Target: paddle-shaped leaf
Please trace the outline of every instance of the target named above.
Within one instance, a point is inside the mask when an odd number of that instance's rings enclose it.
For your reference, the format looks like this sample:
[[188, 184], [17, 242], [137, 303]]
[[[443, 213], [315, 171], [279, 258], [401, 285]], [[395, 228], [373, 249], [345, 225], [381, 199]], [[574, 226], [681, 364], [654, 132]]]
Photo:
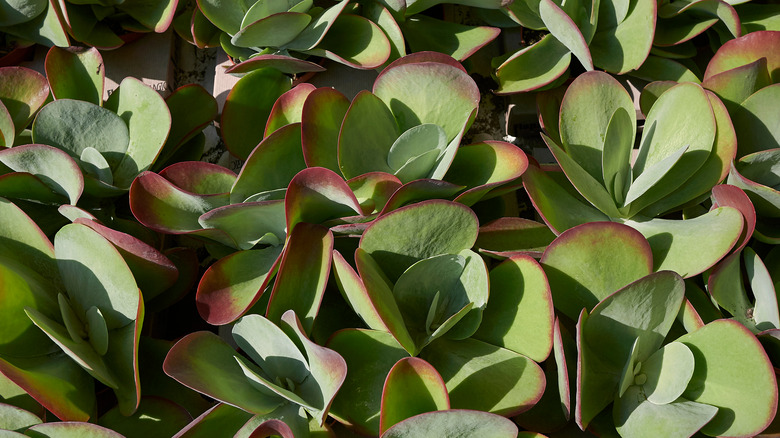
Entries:
[[323, 87], [312, 91], [307, 98], [303, 106], [301, 116], [302, 143], [304, 158], [309, 167], [324, 167], [339, 173], [338, 152], [339, 133], [342, 123], [350, 105], [349, 100], [340, 92], [332, 88]]
[[356, 96], [344, 117], [339, 136], [338, 153], [339, 167], [346, 178], [352, 178], [368, 172], [378, 171], [393, 173], [393, 170], [388, 163], [389, 151], [401, 132], [392, 113], [382, 100], [375, 95], [367, 91], [362, 91]]
[[[451, 405], [455, 409], [474, 409], [503, 415], [512, 416], [529, 409], [541, 398], [545, 385], [544, 373], [537, 364], [525, 356], [475, 339], [466, 339], [458, 341], [440, 338], [424, 349], [421, 357], [433, 365], [443, 378], [449, 392]], [[485, 382], [501, 382], [491, 384]]]
[[515, 256], [503, 262], [490, 272], [490, 299], [483, 315], [482, 323], [474, 338], [523, 354], [538, 362], [545, 360], [550, 353], [553, 343], [553, 302], [546, 276], [540, 265], [529, 256]]
[[45, 61], [46, 74], [55, 99], [75, 99], [93, 103], [100, 106], [103, 101], [104, 82], [105, 72], [103, 66], [103, 60], [98, 50], [94, 48], [86, 49], [75, 48], [67, 49], [52, 47], [47, 54]]
[[282, 94], [291, 88], [291, 80], [279, 71], [271, 69], [261, 69], [247, 74], [234, 85], [226, 99], [221, 118], [222, 136], [226, 146], [231, 153], [241, 159], [246, 159], [263, 138], [262, 128], [269, 116], [274, 103]]
[[[480, 97], [476, 83], [461, 69], [453, 65], [439, 62], [415, 62], [405, 63], [397, 61], [385, 69], [374, 82], [373, 93], [387, 105], [395, 118], [402, 132], [417, 125], [430, 123], [440, 126], [446, 133], [448, 142], [455, 138], [470, 121], [473, 110], [477, 108]], [[430, 104], [435, 100], [436, 105]]]
[[123, 159], [114, 168], [114, 184], [120, 188], [128, 188], [138, 174], [149, 169], [159, 154], [168, 136], [171, 126], [171, 115], [162, 97], [154, 90], [137, 79], [129, 77], [125, 78], [105, 103], [104, 107], [114, 112], [128, 125], [129, 142]]
[[701, 431], [709, 435], [746, 436], [757, 434], [768, 426], [772, 419], [777, 406], [778, 397], [776, 379], [770, 362], [759, 342], [745, 327], [735, 321], [717, 320], [692, 333], [680, 337], [677, 341], [686, 345], [693, 353], [696, 365], [692, 379], [682, 396], [692, 401], [709, 404], [718, 408], [718, 412], [713, 419]]
[[310, 332], [319, 309], [327, 283], [331, 262], [331, 254], [333, 250], [333, 235], [330, 230], [320, 225], [305, 223], [299, 223], [292, 231], [281, 259], [276, 281], [270, 297], [266, 316], [273, 321], [279, 321], [285, 312], [292, 309], [301, 315], [306, 332]]
[[40, 111], [33, 124], [32, 135], [34, 142], [59, 148], [67, 152], [74, 158], [79, 158], [85, 148], [92, 147], [98, 150], [105, 158], [113, 170], [117, 168], [128, 150], [130, 139], [128, 128], [124, 120], [110, 110], [100, 107], [95, 104], [78, 100], [60, 99], [48, 104]]
[[551, 0], [543, 0], [539, 2], [539, 9], [540, 17], [551, 34], [574, 54], [587, 71], [593, 70], [593, 64], [587, 42], [575, 23], [560, 7]]
[[556, 308], [574, 320], [583, 308], [590, 309], [612, 293], [630, 283], [651, 273], [653, 266], [651, 247], [643, 236], [635, 230], [620, 224], [609, 222], [593, 222], [570, 229], [562, 234], [549, 246], [540, 260], [549, 280], [554, 304]]
[[584, 310], [580, 316], [577, 339], [579, 355], [578, 362], [577, 403], [575, 414], [577, 424], [582, 428], [586, 427], [612, 400], [617, 395], [624, 366], [631, 356], [635, 356], [637, 361], [642, 362], [660, 347], [678, 313], [684, 297], [684, 284], [680, 276], [670, 271], [662, 271], [641, 278], [604, 299], [594, 308], [590, 315]]
[[[571, 158], [583, 168], [598, 182], [603, 183], [602, 161], [608, 158], [602, 158], [605, 142], [630, 140], [628, 144], [609, 145], [610, 149], [617, 147], [619, 149], [632, 147], [636, 129], [636, 120], [633, 102], [625, 89], [611, 76], [602, 72], [588, 72], [579, 76], [568, 88], [561, 104], [560, 113], [560, 131], [562, 147]], [[606, 136], [618, 134], [607, 132], [616, 112], [624, 112], [614, 123], [618, 124], [612, 130], [628, 131], [614, 139]]]
[[49, 83], [44, 76], [33, 70], [23, 67], [14, 66], [0, 68], [0, 100], [6, 108], [16, 130], [16, 134], [20, 133], [28, 126], [34, 115], [47, 99], [50, 91]]
[[79, 199], [84, 189], [84, 180], [76, 162], [66, 153], [56, 148], [36, 144], [18, 146], [0, 151], [0, 163], [16, 172], [24, 172], [35, 176], [51, 190], [67, 198], [70, 203], [75, 205]]
[[424, 360], [413, 357], [400, 359], [393, 367], [388, 374], [383, 388], [380, 423], [380, 434], [385, 432], [390, 427], [406, 419], [422, 413], [449, 409], [449, 398], [445, 384], [436, 370]]
[[232, 204], [244, 202], [251, 196], [258, 193], [272, 190], [286, 188], [295, 175], [306, 167], [301, 148], [301, 129], [299, 123], [293, 123], [278, 129], [254, 148], [244, 164], [231, 190], [230, 199]]
[[380, 425], [380, 411], [383, 388], [387, 375], [394, 365], [408, 354], [389, 333], [382, 331], [355, 329], [347, 329], [335, 333], [327, 343], [327, 347], [339, 353], [345, 360], [349, 371], [344, 382], [333, 403], [331, 415], [341, 420], [347, 421], [358, 431], [367, 435], [379, 435]]
[[742, 231], [743, 223], [742, 215], [735, 209], [728, 207], [721, 207], [695, 218], [681, 221], [657, 218], [652, 219], [637, 218], [623, 222], [643, 234], [652, 249], [654, 270], [672, 270], [687, 278], [702, 272], [712, 266], [730, 251], [739, 238]]
[[441, 254], [454, 254], [473, 246], [478, 232], [478, 224], [475, 214], [469, 209], [459, 204], [440, 200], [430, 200], [398, 209], [382, 216], [366, 229], [361, 239], [360, 247], [374, 258], [391, 281], [395, 281], [408, 267], [418, 260]]

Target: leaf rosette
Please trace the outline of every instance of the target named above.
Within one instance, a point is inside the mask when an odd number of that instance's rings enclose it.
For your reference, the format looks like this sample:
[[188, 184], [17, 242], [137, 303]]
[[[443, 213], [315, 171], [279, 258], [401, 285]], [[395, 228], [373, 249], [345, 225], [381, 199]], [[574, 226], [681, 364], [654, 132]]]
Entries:
[[[638, 230], [649, 240], [660, 269], [671, 269], [687, 277], [701, 272], [714, 264], [730, 250], [742, 231], [742, 218], [738, 211], [728, 207], [721, 207], [694, 219], [679, 221], [657, 217], [698, 203], [708, 197], [713, 186], [724, 179], [736, 151], [736, 136], [725, 107], [715, 95], [692, 83], [683, 83], [670, 88], [655, 101], [647, 115], [638, 150], [634, 150], [636, 118], [632, 102], [624, 88], [606, 73], [592, 72], [581, 75], [569, 87], [561, 104], [559, 121], [545, 120], [548, 133], [556, 138], [542, 135], [563, 172], [543, 172], [540, 167], [531, 166], [522, 178], [536, 208], [553, 231], [559, 232], [587, 222], [598, 221], [622, 222]], [[698, 228], [697, 223], [722, 230], [709, 253], [687, 258], [671, 256], [686, 251], [682, 236], [692, 237]]]
[[295, 430], [308, 430], [308, 412], [320, 426], [323, 422], [335, 395], [345, 379], [347, 369], [343, 358], [333, 350], [320, 346], [309, 340], [294, 312], [290, 310], [282, 316], [280, 326], [259, 315], [247, 315], [235, 324], [232, 331], [234, 340], [249, 358], [241, 355], [211, 332], [198, 332], [187, 335], [172, 348], [165, 360], [164, 369], [167, 374], [186, 386], [221, 401], [262, 417], [262, 421], [281, 419]]
[[[3, 201], [3, 214], [17, 225], [17, 231], [4, 230], [5, 242], [2, 247], [2, 268], [4, 280], [3, 319], [8, 326], [3, 332], [1, 367], [4, 374], [35, 397], [38, 401], [62, 419], [86, 420], [91, 415], [95, 400], [93, 377], [114, 390], [122, 412], [129, 415], [137, 408], [140, 398], [137, 352], [144, 307], [141, 295], [131, 270], [116, 247], [96, 231], [83, 224], [69, 224], [58, 231], [53, 245], [30, 219], [9, 201]], [[48, 370], [41, 377], [40, 370]], [[26, 313], [27, 321], [21, 316]]]

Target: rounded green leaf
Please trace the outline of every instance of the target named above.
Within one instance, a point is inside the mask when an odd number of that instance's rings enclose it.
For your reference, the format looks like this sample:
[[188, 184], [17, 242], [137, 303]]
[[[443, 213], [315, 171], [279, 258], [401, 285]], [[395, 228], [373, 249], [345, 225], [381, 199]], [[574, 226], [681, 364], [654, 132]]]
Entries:
[[330, 27], [326, 35], [320, 42], [317, 47], [304, 53], [327, 58], [354, 68], [363, 69], [372, 69], [383, 65], [391, 54], [391, 46], [385, 34], [377, 24], [361, 16], [349, 14], [341, 14]]
[[730, 166], [737, 152], [737, 137], [728, 112], [724, 104], [711, 92], [707, 92], [708, 97], [714, 113], [717, 126], [713, 149], [709, 156], [699, 169], [686, 181], [673, 192], [667, 195], [659, 201], [643, 210], [642, 213], [651, 216], [658, 216], [705, 194], [711, 190], [716, 191], [718, 186], [714, 185], [723, 181], [728, 174]]
[[517, 426], [510, 420], [501, 416], [484, 412], [457, 409], [432, 412], [412, 417], [397, 424], [380, 436], [384, 438], [409, 438], [425, 436], [435, 436], [443, 438], [455, 438], [464, 436], [464, 432], [468, 430], [469, 436], [481, 436], [495, 438], [514, 438], [518, 436]]
[[250, 383], [236, 359], [238, 356], [235, 350], [213, 333], [202, 331], [189, 334], [175, 344], [166, 357], [163, 367], [165, 373], [184, 385], [218, 400], [232, 405], [253, 413], [269, 413], [284, 402], [282, 398], [270, 392], [261, 392]]
[[339, 135], [338, 148], [338, 160], [341, 171], [347, 179], [370, 172], [377, 171], [392, 173], [393, 170], [388, 163], [388, 157], [390, 149], [401, 133], [391, 111], [380, 98], [368, 91], [361, 91], [354, 99], [345, 115]]
[[234, 239], [239, 249], [246, 250], [253, 248], [256, 244], [268, 244], [276, 246], [282, 244], [286, 238], [285, 227], [285, 214], [284, 203], [280, 200], [274, 201], [247, 202], [219, 207], [205, 213], [199, 217], [198, 221], [203, 228], [215, 228], [223, 231]]
[[274, 103], [282, 94], [291, 88], [291, 79], [275, 69], [260, 69], [247, 74], [234, 85], [226, 99], [222, 113], [221, 122], [221, 134], [226, 146], [231, 153], [241, 159], [246, 159], [263, 138], [263, 128], [269, 116]]
[[706, 80], [720, 73], [749, 64], [763, 57], [767, 57], [767, 68], [772, 78], [772, 82], [777, 82], [780, 78], [780, 57], [777, 52], [780, 45], [780, 34], [773, 31], [756, 31], [726, 42], [717, 52], [710, 61], [704, 75], [704, 79]]
[[490, 272], [490, 297], [483, 315], [482, 322], [474, 338], [523, 354], [538, 362], [545, 360], [550, 353], [553, 343], [553, 302], [546, 276], [540, 265], [530, 256], [515, 256], [501, 263]]
[[286, 224], [288, 229], [292, 229], [299, 223], [304, 222], [318, 224], [334, 219], [362, 214], [361, 207], [353, 192], [344, 180], [338, 174], [328, 169], [315, 167], [305, 169], [298, 173], [290, 182], [285, 196]]
[[698, 274], [712, 266], [730, 251], [741, 235], [744, 220], [738, 210], [730, 207], [720, 207], [698, 217], [686, 220], [654, 219], [637, 218], [623, 222], [643, 234], [652, 247], [653, 270], [672, 270], [687, 278]]
[[443, 338], [439, 338], [424, 350], [421, 356], [438, 370], [445, 382], [450, 395], [451, 406], [455, 409], [474, 409], [508, 416], [515, 415], [531, 408], [541, 398], [545, 385], [544, 372], [535, 362], [523, 355], [474, 339], [467, 339], [456, 341]]
[[104, 79], [105, 73], [102, 56], [96, 48], [68, 48], [52, 47], [47, 54], [45, 62], [46, 75], [49, 81], [53, 96], [57, 99], [72, 99], [84, 101], [99, 105], [103, 102]]
[[272, 47], [277, 48], [282, 47], [291, 42], [307, 27], [312, 18], [310, 14], [291, 12], [282, 12], [270, 16], [245, 26], [232, 37], [231, 43], [239, 47]]
[[43, 145], [33, 144], [18, 146], [0, 151], [0, 162], [15, 172], [25, 172], [37, 177], [53, 191], [68, 198], [71, 204], [75, 205], [79, 199], [84, 189], [84, 179], [75, 161], [66, 153], [58, 149]]
[[480, 98], [480, 94], [475, 82], [461, 69], [449, 64], [426, 62], [394, 63], [383, 71], [375, 81], [373, 91], [389, 108], [396, 120], [401, 131], [405, 131], [414, 126], [431, 123], [440, 126], [446, 133], [448, 142], [455, 138], [470, 121], [473, 110], [477, 108]]
[[409, 355], [389, 333], [382, 331], [355, 329], [347, 329], [335, 333], [328, 342], [327, 346], [340, 354], [347, 362], [348, 373], [341, 390], [337, 394], [332, 406], [331, 415], [343, 422], [349, 423], [362, 434], [378, 436], [380, 428], [380, 410], [383, 387], [387, 374], [397, 361]]
[[632, 282], [651, 273], [653, 264], [651, 248], [646, 239], [638, 232], [626, 226], [610, 222], [592, 222], [568, 230], [551, 243], [540, 260], [549, 281], [555, 308], [575, 320], [583, 308], [590, 309], [612, 293]]
[[621, 436], [626, 437], [649, 438], [663, 436], [691, 436], [695, 434], [717, 414], [718, 408], [707, 404], [697, 403], [682, 398], [667, 404], [656, 404], [647, 400], [639, 387], [634, 386], [628, 389], [624, 395], [616, 400], [613, 410], [613, 416], [615, 425]]
[[279, 97], [272, 108], [268, 121], [265, 128], [265, 136], [267, 136], [277, 129], [287, 124], [301, 122], [303, 106], [308, 97], [317, 87], [307, 83], [303, 83], [296, 86]]
[[780, 96], [780, 84], [773, 84], [758, 91], [745, 100], [736, 111], [732, 113], [738, 141], [738, 157], [766, 150], [780, 148], [780, 124], [777, 120], [780, 115], [776, 103]]
[[74, 158], [79, 158], [85, 148], [92, 147], [96, 149], [105, 157], [112, 169], [116, 170], [120, 163], [124, 158], [130, 142], [130, 137], [127, 125], [122, 119], [110, 110], [100, 107], [95, 104], [77, 100], [61, 99], [50, 103], [41, 109], [33, 124], [32, 135], [34, 142], [59, 148], [67, 152]]
[[348, 1], [342, 0], [316, 16], [306, 28], [292, 41], [285, 47], [290, 50], [309, 50], [315, 48], [323, 39], [333, 24], [348, 4]]
[[301, 146], [301, 130], [300, 123], [293, 123], [280, 128], [275, 131], [254, 148], [241, 170], [231, 190], [230, 199], [232, 204], [241, 203], [254, 194], [267, 191], [286, 188], [295, 175], [306, 167], [303, 157]]
[[42, 420], [34, 414], [18, 407], [0, 402], [0, 430], [17, 431], [23, 431], [31, 426], [42, 423]]
[[[601, 72], [590, 72], [579, 76], [568, 88], [561, 104], [560, 115], [560, 132], [563, 149], [597, 181], [603, 183], [602, 156], [606, 140], [621, 141], [629, 140], [632, 146], [636, 130], [636, 114], [632, 100], [627, 91], [611, 75]], [[620, 128], [629, 133], [614, 139], [607, 137], [607, 130], [614, 116], [619, 110], [629, 117], [619, 119], [614, 123], [621, 123]], [[621, 143], [618, 147], [628, 147]], [[610, 149], [616, 145], [609, 145]]]
[[212, 23], [223, 31], [232, 35], [240, 30], [242, 21], [250, 6], [245, 1], [241, 0], [217, 1], [219, 0], [199, 0], [196, 5], [208, 19]]
[[550, 84], [562, 76], [568, 69], [571, 58], [571, 51], [552, 35], [545, 35], [540, 41], [533, 45], [518, 51], [497, 68], [496, 77], [499, 83], [497, 94], [508, 94], [519, 93], [534, 90]]
[[446, 387], [438, 372], [429, 364], [422, 359], [411, 357], [399, 360], [388, 373], [383, 390], [380, 423], [380, 433], [384, 433], [389, 428], [403, 420], [422, 413], [449, 409], [449, 398]]
[[595, 66], [616, 74], [623, 74], [639, 67], [646, 59], [652, 46], [655, 27], [657, 3], [652, 0], [630, 0], [628, 9], [629, 13], [624, 20], [617, 22], [617, 15], [615, 11], [615, 2], [606, 2], [599, 5], [598, 12], [599, 16], [598, 27], [589, 45]]
[[51, 344], [42, 332], [38, 330], [25, 314], [24, 309], [30, 307], [54, 315], [58, 314], [57, 304], [53, 296], [56, 290], [54, 286], [48, 283], [31, 269], [12, 260], [7, 260], [8, 255], [4, 255], [3, 260], [0, 264], [0, 277], [3, 281], [0, 285], [0, 354], [21, 357], [36, 356], [51, 351]]
[[171, 126], [171, 115], [165, 102], [158, 92], [134, 78], [128, 77], [123, 80], [120, 85], [111, 95], [105, 103], [104, 107], [114, 112], [122, 118], [127, 125], [129, 134], [129, 142], [125, 155], [119, 164], [114, 167], [114, 184], [120, 188], [128, 188], [137, 175], [150, 168], [159, 154], [168, 136]]
[[301, 316], [303, 324], [307, 333], [311, 332], [314, 320], [319, 310], [328, 281], [331, 264], [331, 255], [333, 250], [334, 240], [332, 232], [327, 228], [320, 225], [301, 222], [291, 231], [285, 250], [281, 257], [280, 265], [275, 284], [270, 296], [266, 316], [273, 321], [278, 322], [286, 311], [292, 309]]
[[476, 239], [478, 231], [478, 222], [474, 213], [468, 208], [453, 202], [438, 200], [430, 200], [404, 207], [382, 216], [366, 229], [361, 239], [360, 247], [373, 257], [392, 281], [396, 280], [406, 269], [418, 260], [441, 254], [453, 254], [472, 247]]
[[75, 311], [83, 315], [90, 307], [95, 306], [102, 312], [109, 329], [123, 327], [136, 319], [138, 315], [138, 302], [140, 293], [131, 271], [113, 245], [95, 231], [86, 226], [77, 224], [69, 224], [62, 228], [55, 237], [55, 252], [65, 288], [68, 292]]
[[593, 70], [593, 64], [587, 42], [574, 21], [556, 4], [551, 0], [543, 0], [539, 2], [539, 9], [540, 17], [551, 34], [569, 49], [577, 58], [587, 71]]
[[21, 133], [29, 124], [37, 110], [41, 107], [49, 96], [50, 89], [48, 82], [44, 76], [33, 70], [23, 67], [12, 66], [0, 68], [0, 99], [10, 115], [17, 134]]
[[338, 140], [342, 122], [350, 106], [349, 100], [341, 93], [333, 88], [324, 87], [313, 90], [304, 103], [301, 116], [302, 143], [304, 158], [309, 167], [324, 167], [339, 173], [338, 154]]
[[310, 375], [306, 358], [294, 343], [281, 328], [260, 315], [247, 315], [239, 320], [233, 327], [232, 332], [233, 338], [240, 349], [247, 355], [270, 377], [290, 378], [294, 383], [299, 384]]
[[684, 344], [677, 342], [671, 342], [651, 355], [647, 360], [642, 363], [639, 373], [646, 376], [646, 381], [642, 386], [647, 400], [657, 405], [672, 403], [680, 397], [685, 390], [694, 372], [694, 357], [690, 350]]
[[778, 398], [776, 378], [771, 364], [765, 352], [755, 337], [742, 325], [733, 321], [717, 320], [694, 332], [680, 337], [677, 341], [686, 345], [693, 353], [696, 365], [692, 379], [682, 396], [690, 400], [711, 405], [719, 409], [714, 419], [701, 429], [707, 435], [739, 436], [748, 436], [758, 434], [769, 425], [777, 408]]
[[114, 230], [101, 224], [92, 218], [83, 217], [72, 219], [73, 222], [85, 225], [96, 231], [115, 246], [132, 272], [139, 287], [143, 292], [145, 300], [150, 300], [169, 288], [175, 283], [179, 274], [177, 268], [171, 260], [151, 246], [137, 238], [129, 234]]
[[544, 221], [554, 233], [559, 234], [568, 229], [588, 222], [609, 221], [610, 217], [594, 207], [580, 195], [561, 171], [544, 171], [535, 165], [529, 165], [522, 178], [524, 186], [535, 208], [539, 213]]
[[[202, 318], [211, 324], [218, 325], [226, 324], [236, 319], [247, 311], [258, 299], [275, 274], [275, 270], [282, 250], [282, 246], [275, 246], [256, 250], [236, 252], [219, 260], [204, 273], [198, 285], [196, 300], [198, 311]], [[236, 281], [239, 277], [243, 281]]]

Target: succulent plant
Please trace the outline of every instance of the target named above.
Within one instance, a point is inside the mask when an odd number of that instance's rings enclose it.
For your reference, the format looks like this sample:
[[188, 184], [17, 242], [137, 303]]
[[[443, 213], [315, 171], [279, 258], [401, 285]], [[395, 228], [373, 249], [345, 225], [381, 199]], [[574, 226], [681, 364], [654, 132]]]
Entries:
[[140, 397], [137, 350], [144, 309], [143, 301], [132, 272], [114, 245], [90, 228], [80, 224], [67, 225], [58, 232], [53, 246], [34, 223], [12, 203], [3, 200], [3, 217], [13, 220], [15, 227], [4, 229], [3, 260], [4, 292], [3, 297], [3, 318], [9, 329], [4, 331], [0, 370], [10, 379], [30, 393], [45, 407], [63, 420], [85, 420], [92, 416], [95, 403], [93, 378], [112, 388], [117, 396], [122, 412], [129, 415], [138, 405]]
[[[671, 269], [686, 277], [700, 273], [721, 259], [734, 244], [742, 231], [742, 218], [738, 211], [723, 207], [686, 221], [677, 221], [658, 217], [690, 204], [694, 205], [709, 195], [713, 186], [724, 179], [736, 151], [736, 137], [725, 107], [715, 95], [692, 83], [684, 83], [672, 87], [656, 100], [647, 116], [636, 156], [632, 159], [636, 125], [633, 104], [624, 88], [606, 73], [590, 72], [580, 76], [569, 87], [561, 103], [560, 121], [542, 116], [547, 134], [542, 136], [565, 174], [544, 171], [532, 165], [522, 178], [535, 206], [550, 227], [557, 233], [585, 222], [610, 220], [625, 223], [640, 231], [650, 242], [654, 254], [660, 263], [655, 269]], [[720, 228], [719, 241], [712, 240], [708, 251], [697, 251], [697, 257], [688, 256], [690, 242], [702, 243], [695, 235], [703, 225]], [[667, 240], [661, 235], [674, 236]]]
[[[580, 427], [585, 428], [603, 408], [614, 401], [612, 412], [615, 426], [622, 437], [658, 436], [688, 436], [700, 430], [707, 435], [752, 435], [766, 428], [772, 419], [777, 399], [775, 376], [768, 358], [755, 337], [742, 325], [729, 321], [714, 321], [672, 341], [665, 340], [682, 303], [686, 286], [676, 273], [661, 271], [639, 279], [602, 300], [590, 312], [583, 310], [577, 327], [578, 367], [576, 422]], [[722, 350], [723, 342], [729, 342], [729, 351]]]
[[323, 423], [336, 392], [343, 383], [347, 370], [343, 359], [335, 352], [312, 342], [306, 336], [299, 320], [293, 311], [287, 311], [282, 317], [280, 327], [259, 315], [247, 315], [235, 324], [232, 330], [234, 340], [249, 358], [240, 355], [217, 336], [208, 332], [193, 333], [180, 340], [169, 352], [164, 365], [165, 372], [185, 385], [219, 400], [260, 416], [266, 421], [283, 419], [288, 427], [295, 431], [295, 436], [306, 436], [299, 431], [308, 432], [307, 412], [319, 425]]
[[217, 41], [232, 58], [242, 62], [229, 71], [241, 74], [263, 68], [272, 68], [289, 74], [324, 70], [321, 66], [306, 59], [312, 56], [325, 58], [357, 68], [370, 69], [383, 65], [390, 55], [390, 44], [379, 26], [366, 18], [345, 12], [350, 0], [341, 0], [326, 8], [314, 5], [312, 1], [294, 1], [290, 0], [249, 2], [235, 1], [224, 3], [211, 0], [200, 0], [191, 11], [185, 10], [179, 19], [178, 31], [186, 39], [200, 46], [214, 45]]

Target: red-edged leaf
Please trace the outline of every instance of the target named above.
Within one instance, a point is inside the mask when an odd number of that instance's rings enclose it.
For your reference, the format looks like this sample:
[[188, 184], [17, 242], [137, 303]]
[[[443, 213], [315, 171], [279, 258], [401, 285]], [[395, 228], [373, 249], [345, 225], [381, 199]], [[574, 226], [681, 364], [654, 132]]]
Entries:
[[763, 57], [767, 57], [767, 67], [773, 82], [778, 83], [780, 79], [780, 33], [772, 31], [757, 31], [729, 41], [720, 48], [710, 61], [704, 75], [705, 81], [719, 73], [751, 63]]
[[338, 161], [338, 140], [342, 122], [350, 105], [350, 101], [340, 92], [332, 88], [323, 87], [311, 92], [303, 105], [301, 117], [302, 141], [303, 153], [307, 166], [312, 167], [318, 166], [328, 168], [336, 172], [340, 172]]
[[328, 169], [319, 167], [303, 169], [291, 181], [287, 189], [285, 201], [287, 228], [292, 229], [299, 223], [304, 222], [318, 224], [330, 219], [362, 214], [361, 207], [353, 192], [344, 180], [339, 175]]
[[301, 122], [302, 114], [302, 108], [310, 93], [314, 91], [316, 87], [308, 83], [304, 83], [296, 86], [283, 94], [277, 99], [272, 108], [265, 128], [264, 137], [266, 137], [279, 128], [288, 124]]
[[733, 253], [738, 253], [746, 246], [752, 235], [756, 225], [756, 211], [750, 199], [743, 190], [733, 185], [724, 184], [713, 187], [712, 192], [713, 204], [711, 209], [723, 206], [733, 207], [740, 211], [745, 221], [745, 225], [741, 236], [737, 246], [733, 249]]
[[377, 213], [384, 208], [391, 197], [402, 185], [398, 178], [390, 174], [382, 172], [370, 172], [354, 178], [347, 181], [347, 184], [354, 194], [360, 205], [365, 214]]
[[293, 123], [280, 128], [275, 131], [254, 148], [244, 164], [232, 189], [230, 197], [231, 203], [241, 203], [251, 196], [261, 192], [286, 188], [295, 175], [306, 167], [303, 157], [301, 145], [301, 130], [300, 123]]
[[443, 380], [435, 368], [422, 359], [414, 357], [400, 359], [391, 369], [386, 378], [383, 390], [382, 397], [380, 420], [380, 434], [384, 433], [390, 427], [406, 419], [422, 413], [449, 409], [450, 405], [448, 392]]
[[246, 159], [263, 138], [263, 127], [270, 114], [272, 106], [279, 96], [291, 88], [291, 79], [279, 71], [271, 69], [261, 69], [250, 73], [241, 78], [231, 90], [226, 99], [222, 113], [221, 122], [222, 137], [228, 150], [234, 155], [241, 159]]
[[206, 270], [198, 285], [196, 300], [197, 307], [201, 317], [209, 323], [215, 325], [221, 325], [229, 323], [238, 318], [256, 303], [265, 289], [273, 278], [279, 264], [282, 246], [254, 250], [237, 252], [222, 258]]
[[398, 188], [387, 201], [379, 216], [382, 216], [390, 212], [398, 209], [408, 204], [433, 199], [450, 199], [463, 189], [463, 187], [444, 181], [428, 179], [422, 179], [407, 183]]
[[175, 265], [159, 251], [140, 240], [128, 234], [117, 231], [89, 219], [79, 218], [73, 222], [85, 225], [96, 231], [115, 246], [133, 273], [134, 277], [146, 300], [152, 299], [174, 284], [178, 276], [178, 271]]
[[244, 74], [266, 68], [271, 68], [286, 74], [294, 74], [306, 72], [321, 72], [327, 70], [321, 66], [312, 62], [303, 60], [289, 56], [269, 54], [255, 56], [234, 66], [227, 69], [225, 73], [234, 74]]
[[102, 57], [96, 48], [73, 48], [67, 49], [56, 47], [52, 47], [47, 54], [45, 61], [46, 75], [49, 81], [54, 99], [74, 99], [87, 101], [99, 105], [103, 102], [104, 81], [105, 73]]
[[486, 141], [470, 145], [460, 147], [445, 177], [446, 180], [457, 185], [465, 186], [469, 189], [458, 196], [455, 201], [468, 205], [472, 205], [478, 201], [492, 189], [496, 187], [517, 179], [524, 173], [528, 166], [528, 159], [521, 149], [511, 144], [501, 141]]
[[290, 233], [285, 250], [282, 255], [278, 274], [270, 297], [266, 315], [270, 320], [278, 322], [286, 311], [291, 309], [301, 316], [303, 325], [307, 332], [310, 332], [322, 301], [330, 270], [334, 239], [330, 230], [323, 226], [301, 222]]
[[7, 110], [13, 122], [17, 135], [29, 125], [37, 111], [44, 103], [49, 95], [50, 89], [47, 79], [38, 72], [24, 67], [14, 66], [0, 68], [0, 99]]

